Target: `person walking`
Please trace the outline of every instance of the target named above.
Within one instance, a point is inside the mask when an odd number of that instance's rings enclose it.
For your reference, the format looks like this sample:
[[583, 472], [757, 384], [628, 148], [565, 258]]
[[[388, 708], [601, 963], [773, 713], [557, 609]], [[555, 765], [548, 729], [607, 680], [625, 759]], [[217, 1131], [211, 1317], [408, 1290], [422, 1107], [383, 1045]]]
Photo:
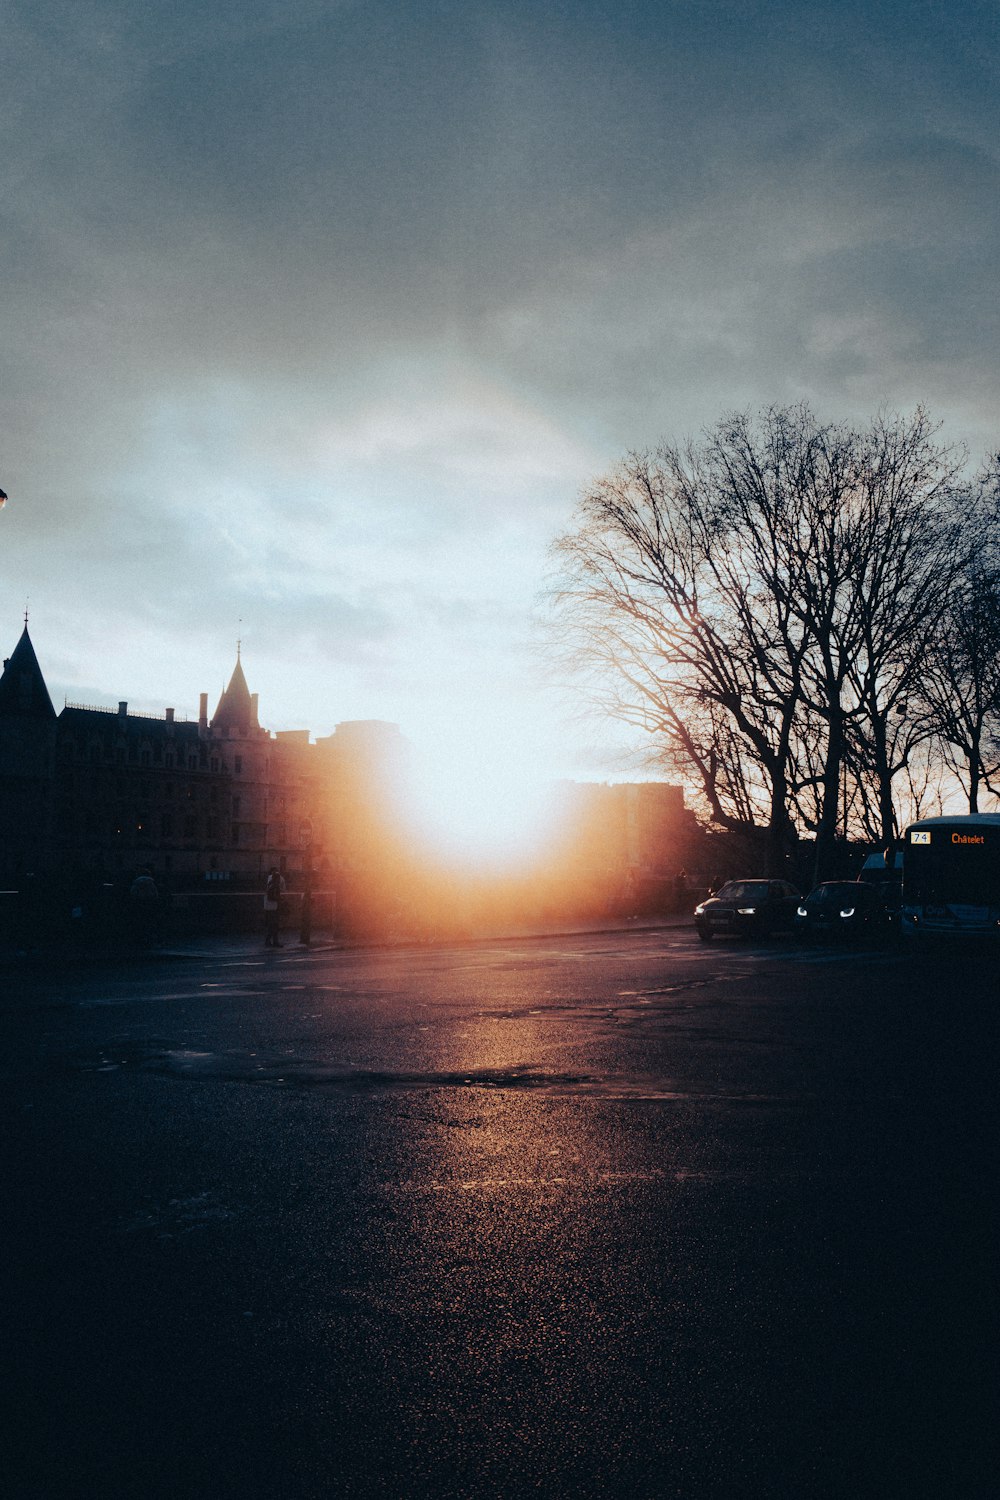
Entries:
[[285, 883], [277, 868], [272, 866], [269, 872], [266, 884], [264, 898], [265, 928], [265, 946], [276, 947], [283, 946], [279, 938], [281, 897], [285, 889]]
[[144, 866], [138, 872], [129, 887], [128, 900], [130, 935], [133, 942], [138, 946], [147, 947], [157, 941], [159, 922], [159, 892], [150, 866]]
[[673, 908], [676, 913], [684, 912], [688, 905], [688, 877], [686, 871], [682, 868], [676, 874], [673, 881]]

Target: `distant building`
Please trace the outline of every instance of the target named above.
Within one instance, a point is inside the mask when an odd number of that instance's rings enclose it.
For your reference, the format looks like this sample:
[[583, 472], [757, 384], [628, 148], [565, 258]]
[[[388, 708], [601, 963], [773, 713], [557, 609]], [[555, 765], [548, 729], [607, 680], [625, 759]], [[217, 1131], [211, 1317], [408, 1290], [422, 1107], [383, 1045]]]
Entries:
[[[207, 693], [201, 693], [197, 719], [181, 718], [169, 707], [162, 715], [132, 712], [124, 699], [114, 708], [67, 703], [58, 714], [52, 704], [26, 625], [0, 677], [0, 879], [6, 887], [22, 885], [27, 876], [56, 876], [73, 884], [120, 883], [144, 865], [167, 887], [179, 892], [220, 884], [231, 890], [260, 890], [271, 865], [296, 878], [308, 867], [321, 886], [337, 892], [339, 912], [369, 931], [415, 902], [429, 875], [407, 832], [408, 747], [397, 725], [378, 720], [340, 722], [332, 734], [312, 742], [308, 729], [271, 733], [260, 725], [257, 695], [249, 690], [240, 656], [210, 718]], [[542, 859], [551, 890], [564, 890], [564, 901], [602, 908], [611, 900], [656, 899], [656, 890], [677, 876], [696, 825], [679, 788], [660, 783], [612, 785], [561, 783], [557, 793], [563, 816]]]
[[675, 873], [684, 838], [696, 832], [697, 825], [692, 812], [685, 808], [683, 788], [659, 782], [606, 784], [563, 782], [559, 788], [566, 834], [573, 844], [577, 858], [590, 865], [634, 871], [650, 877], [665, 877]]
[[26, 874], [68, 870], [114, 878], [146, 864], [176, 888], [215, 881], [246, 887], [260, 883], [272, 863], [283, 870], [301, 868], [306, 842], [315, 847], [318, 869], [330, 868], [341, 852], [331, 846], [331, 818], [343, 825], [341, 845], [350, 847], [350, 825], [376, 777], [378, 744], [388, 741], [395, 751], [402, 738], [396, 725], [339, 725], [334, 734], [312, 745], [308, 730], [269, 733], [259, 723], [257, 695], [249, 691], [240, 657], [210, 719], [207, 694], [201, 693], [198, 720], [179, 718], [172, 707], [160, 715], [131, 712], [125, 700], [114, 709], [69, 703], [56, 715], [26, 626], [0, 677], [0, 877], [9, 882]]
[[663, 905], [674, 881], [689, 860], [700, 832], [693, 812], [685, 807], [683, 788], [659, 782], [607, 784], [564, 782], [559, 787], [562, 832], [550, 854], [553, 864], [572, 874], [576, 887], [590, 890], [593, 901], [640, 899], [646, 905]]

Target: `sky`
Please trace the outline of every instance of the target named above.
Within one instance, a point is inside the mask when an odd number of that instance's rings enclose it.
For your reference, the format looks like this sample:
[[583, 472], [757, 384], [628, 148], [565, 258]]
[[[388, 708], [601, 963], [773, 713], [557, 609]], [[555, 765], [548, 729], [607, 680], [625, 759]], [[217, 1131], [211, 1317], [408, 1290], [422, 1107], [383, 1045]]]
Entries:
[[234, 665], [237, 642], [266, 727], [328, 733], [343, 719], [388, 719], [437, 758], [515, 780], [531, 774], [602, 779], [623, 773], [619, 744], [576, 712], [540, 654], [537, 620], [553, 538], [570, 525], [580, 491], [629, 450], [695, 435], [727, 411], [805, 400], [830, 421], [923, 403], [975, 460], [999, 444], [1000, 12], [990, 3], [754, 3], [750, 0], [560, 3], [354, 0], [8, 0], [0, 5], [4, 54], [0, 483], [11, 498], [0, 516], [0, 635], [9, 654], [25, 614], [53, 699], [195, 715], [201, 690], [214, 703]]

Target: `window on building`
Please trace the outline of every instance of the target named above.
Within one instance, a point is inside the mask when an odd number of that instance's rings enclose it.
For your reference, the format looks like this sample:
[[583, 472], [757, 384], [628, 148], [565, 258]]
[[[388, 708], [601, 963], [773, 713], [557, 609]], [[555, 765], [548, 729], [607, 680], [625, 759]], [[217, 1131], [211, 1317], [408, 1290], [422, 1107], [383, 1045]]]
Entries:
[[236, 774], [242, 774], [243, 764], [242, 756], [238, 755], [234, 759], [234, 769]]
[[235, 795], [232, 799], [232, 814], [233, 818], [239, 818], [241, 811], [241, 798]]
[[196, 817], [193, 815], [187, 815], [184, 819], [184, 835], [185, 839], [193, 839], [196, 835]]
[[166, 838], [172, 838], [174, 829], [173, 813], [166, 812], [161, 815], [161, 837]]

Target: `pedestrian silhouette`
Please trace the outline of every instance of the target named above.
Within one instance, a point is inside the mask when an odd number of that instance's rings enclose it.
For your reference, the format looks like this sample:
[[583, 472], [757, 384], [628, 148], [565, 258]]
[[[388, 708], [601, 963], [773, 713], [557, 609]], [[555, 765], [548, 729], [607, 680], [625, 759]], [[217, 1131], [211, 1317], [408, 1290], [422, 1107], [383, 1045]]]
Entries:
[[159, 909], [159, 893], [150, 867], [143, 867], [133, 880], [129, 888], [128, 904], [131, 935], [134, 942], [141, 946], [149, 946], [157, 936]]
[[280, 930], [281, 898], [285, 888], [285, 883], [277, 868], [272, 866], [269, 872], [266, 884], [264, 898], [265, 930], [265, 946], [276, 947], [282, 946], [279, 935]]

